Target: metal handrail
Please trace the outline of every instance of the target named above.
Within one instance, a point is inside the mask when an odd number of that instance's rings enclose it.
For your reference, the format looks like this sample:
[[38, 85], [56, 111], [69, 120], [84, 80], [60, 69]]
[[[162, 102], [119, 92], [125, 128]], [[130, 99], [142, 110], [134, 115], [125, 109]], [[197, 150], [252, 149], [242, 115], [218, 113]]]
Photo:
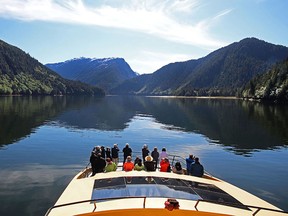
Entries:
[[220, 205], [229, 206], [237, 208], [242, 208], [244, 207], [251, 210], [250, 208], [253, 208], [258, 209], [251, 215], [254, 216], [260, 212], [258, 211], [265, 210], [270, 211], [277, 212], [285, 214], [288, 214], [288, 212], [282, 210], [274, 209], [263, 207], [249, 205], [239, 204], [227, 203], [219, 202], [210, 200], [198, 199], [194, 207], [197, 210], [195, 211], [199, 211], [197, 207], [200, 202], [205, 202], [212, 203]]
[[[186, 166], [186, 159], [178, 155], [174, 154], [168, 154], [168, 158], [170, 162], [171, 166], [175, 166], [173, 165], [177, 162], [180, 162], [182, 167], [185, 168]], [[132, 154], [132, 160], [135, 160], [136, 157], [140, 157], [138, 158], [142, 159], [142, 152], [138, 151], [133, 151]], [[119, 151], [119, 163], [122, 163], [123, 159], [124, 161], [124, 156], [123, 152]], [[87, 168], [89, 166], [90, 162], [89, 162], [86, 167]], [[159, 159], [160, 161], [160, 158]]]
[[[97, 208], [96, 203], [98, 201], [105, 201], [121, 199], [139, 198], [143, 198], [143, 209], [147, 208], [146, 207], [146, 201], [147, 197], [145, 196], [130, 196], [128, 197], [118, 197], [102, 198], [86, 200], [74, 202], [63, 204], [53, 206], [48, 209], [45, 215], [46, 216], [50, 215], [49, 214], [53, 209], [62, 207], [74, 205], [84, 203], [90, 202], [94, 202], [94, 208], [92, 212], [95, 212], [96, 208]], [[260, 212], [258, 211], [264, 210], [281, 213], [286, 214], [288, 214], [288, 212], [280, 210], [267, 208], [263, 207], [247, 205], [239, 205], [230, 203], [226, 203], [208, 200], [198, 199], [194, 207], [196, 211], [199, 211], [197, 207], [200, 202], [204, 202], [217, 204], [220, 205], [229, 206], [237, 208], [244, 208], [244, 207], [250, 210], [251, 211], [250, 207], [251, 208], [253, 208], [257, 209], [252, 215], [254, 216]]]
[[49, 214], [53, 209], [62, 207], [74, 205], [84, 203], [90, 202], [94, 202], [94, 208], [92, 212], [95, 212], [96, 208], [96, 203], [97, 201], [112, 200], [122, 199], [133, 198], [143, 198], [143, 207], [145, 210], [146, 204], [146, 196], [130, 196], [128, 197], [118, 197], [102, 198], [94, 199], [78, 201], [69, 203], [62, 204], [53, 206], [48, 209], [45, 215], [46, 216], [50, 215]]

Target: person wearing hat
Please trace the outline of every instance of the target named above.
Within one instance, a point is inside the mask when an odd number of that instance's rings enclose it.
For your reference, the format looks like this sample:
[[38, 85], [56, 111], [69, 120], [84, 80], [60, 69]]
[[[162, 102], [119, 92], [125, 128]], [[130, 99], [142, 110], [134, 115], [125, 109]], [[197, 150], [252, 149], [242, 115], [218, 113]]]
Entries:
[[101, 149], [100, 146], [95, 146], [93, 149], [93, 153], [95, 153], [95, 155], [98, 155], [98, 153], [101, 153]]
[[117, 170], [117, 166], [113, 161], [112, 162], [110, 158], [107, 158], [106, 161], [107, 162], [104, 170], [105, 172], [109, 172], [116, 171]]
[[155, 171], [155, 160], [154, 162], [152, 157], [148, 155], [148, 156], [145, 157], [145, 161], [144, 164], [146, 171]]
[[123, 170], [126, 171], [132, 171], [134, 168], [134, 162], [133, 164], [131, 156], [127, 156], [126, 162], [123, 164]]

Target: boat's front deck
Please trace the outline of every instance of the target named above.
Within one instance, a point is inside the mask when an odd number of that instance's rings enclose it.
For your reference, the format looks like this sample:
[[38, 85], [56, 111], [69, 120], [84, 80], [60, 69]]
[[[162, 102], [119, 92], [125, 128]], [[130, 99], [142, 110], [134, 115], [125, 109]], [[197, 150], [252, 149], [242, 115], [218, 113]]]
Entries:
[[[96, 214], [105, 214], [108, 210], [110, 215], [117, 212], [113, 210], [121, 209], [126, 211], [130, 211], [138, 209], [145, 209], [145, 211], [159, 209], [171, 212], [166, 209], [164, 204], [168, 198], [175, 198], [180, 204], [179, 210], [174, 210], [181, 215], [185, 215], [188, 211], [193, 212], [215, 212], [219, 214], [238, 215], [252, 215], [258, 208], [248, 208], [247, 205], [264, 207], [266, 208], [277, 209], [276, 207], [258, 198], [251, 194], [223, 181], [196, 177], [171, 173], [136, 171], [127, 172], [121, 171], [106, 173], [99, 173], [92, 177], [83, 178], [86, 174], [80, 173], [70, 183], [55, 205], [65, 205], [60, 208], [54, 208], [48, 216], [63, 215], [73, 215], [96, 212]], [[264, 215], [265, 211], [261, 210], [257, 215]], [[66, 205], [68, 203], [75, 203], [72, 205]], [[140, 212], [137, 216], [141, 215]]]
[[171, 198], [187, 200], [208, 200], [212, 202], [223, 203], [227, 205], [237, 206], [240, 208], [246, 208], [240, 202], [224, 191], [220, 189], [214, 185], [205, 183], [192, 181], [182, 179], [168, 178], [158, 177], [140, 176], [135, 177], [121, 177], [105, 179], [96, 179], [93, 188], [92, 199], [112, 199], [122, 197], [147, 197], [147, 198], [151, 197], [155, 198], [160, 197]]

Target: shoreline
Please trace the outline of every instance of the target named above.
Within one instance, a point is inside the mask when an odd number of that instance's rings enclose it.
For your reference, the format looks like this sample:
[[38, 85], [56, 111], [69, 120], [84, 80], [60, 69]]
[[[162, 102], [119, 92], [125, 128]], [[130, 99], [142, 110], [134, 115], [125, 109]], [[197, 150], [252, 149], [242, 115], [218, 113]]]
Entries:
[[241, 99], [243, 98], [239, 98], [232, 96], [144, 96], [147, 97], [156, 97], [171, 98], [187, 98], [202, 99], [235, 99], [233, 100], [237, 99]]
[[156, 97], [161, 98], [186, 98], [203, 99], [228, 99], [241, 100], [244, 98], [240, 98], [235, 96], [178, 96], [168, 95], [164, 96], [158, 95], [105, 95], [109, 97], [122, 96], [132, 96], [145, 97], [149, 97], [154, 98], [152, 97], [158, 98]]

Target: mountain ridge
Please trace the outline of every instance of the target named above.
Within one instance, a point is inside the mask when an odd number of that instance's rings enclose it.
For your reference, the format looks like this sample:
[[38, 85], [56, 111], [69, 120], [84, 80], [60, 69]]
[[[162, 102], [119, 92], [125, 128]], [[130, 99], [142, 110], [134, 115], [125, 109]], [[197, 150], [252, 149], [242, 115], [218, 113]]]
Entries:
[[264, 73], [268, 69], [277, 62], [282, 60], [288, 56], [288, 48], [281, 45], [275, 45], [256, 38], [246, 38], [238, 42], [235, 42], [212, 52], [204, 57], [198, 59], [194, 59], [182, 62], [171, 63], [160, 68], [149, 76], [142, 79], [143, 75], [137, 77], [123, 82], [122, 84], [111, 90], [112, 93], [117, 94], [155, 95], [170, 95], [193, 96], [235, 96], [238, 91], [251, 79], [256, 75]]
[[137, 73], [133, 71], [127, 62], [122, 58], [115, 57], [105, 58], [97, 59], [99, 58], [88, 58], [82, 57], [68, 60], [62, 62], [46, 64], [46, 66], [53, 70], [62, 76], [68, 79], [77, 80], [84, 82], [88, 84], [100, 87], [107, 91], [116, 86], [125, 80], [132, 78], [137, 76]]
[[135, 73], [124, 59], [112, 57], [108, 58], [86, 58], [84, 57], [71, 59], [64, 62], [46, 64], [52, 68], [58, 68], [57, 73], [46, 67], [20, 49], [0, 40], [0, 94], [85, 94], [89, 91], [89, 94], [97, 93], [103, 94], [99, 88], [92, 88], [77, 81], [70, 81], [61, 77], [59, 74], [64, 74], [66, 78], [77, 80], [95, 85], [101, 86], [107, 93], [114, 94], [151, 95], [206, 96], [241, 96], [242, 91], [249, 81], [258, 76], [264, 74], [272, 68], [276, 63], [288, 58], [288, 48], [284, 46], [272, 44], [256, 38], [246, 38], [214, 51], [203, 57], [198, 59], [193, 59], [181, 62], [168, 63], [151, 74], [145, 74], [139, 75]]

